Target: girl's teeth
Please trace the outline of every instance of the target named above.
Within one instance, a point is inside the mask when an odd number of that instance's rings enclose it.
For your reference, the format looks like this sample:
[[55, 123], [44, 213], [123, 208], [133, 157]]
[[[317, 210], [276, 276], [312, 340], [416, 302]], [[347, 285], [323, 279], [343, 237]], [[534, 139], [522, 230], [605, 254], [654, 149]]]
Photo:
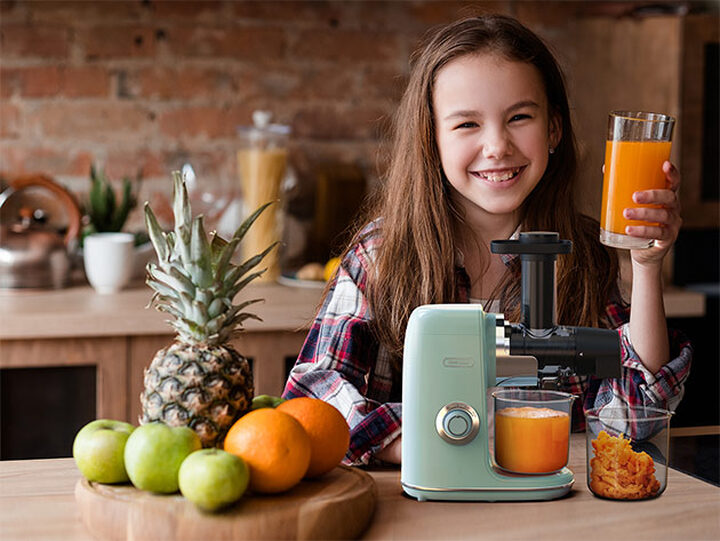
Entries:
[[514, 169], [514, 170], [501, 173], [481, 173], [480, 176], [484, 179], [493, 182], [499, 182], [506, 181], [514, 177], [519, 171], [519, 169]]

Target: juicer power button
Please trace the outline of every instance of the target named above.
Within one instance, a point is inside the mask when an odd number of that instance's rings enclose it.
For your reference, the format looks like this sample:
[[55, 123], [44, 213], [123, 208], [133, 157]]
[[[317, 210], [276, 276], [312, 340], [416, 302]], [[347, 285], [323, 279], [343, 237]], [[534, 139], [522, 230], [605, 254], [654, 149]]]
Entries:
[[480, 421], [477, 412], [470, 406], [461, 402], [455, 402], [446, 405], [439, 411], [436, 417], [436, 429], [441, 438], [449, 443], [457, 445], [463, 445], [472, 441], [479, 431]]

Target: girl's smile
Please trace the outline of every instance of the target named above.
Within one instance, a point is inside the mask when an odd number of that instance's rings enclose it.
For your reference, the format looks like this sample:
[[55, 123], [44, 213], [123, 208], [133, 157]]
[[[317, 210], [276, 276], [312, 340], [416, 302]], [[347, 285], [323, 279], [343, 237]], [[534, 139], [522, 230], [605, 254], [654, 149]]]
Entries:
[[536, 67], [528, 63], [508, 60], [498, 54], [480, 53], [462, 56], [448, 62], [437, 74], [433, 89], [433, 104], [437, 144], [444, 173], [452, 188], [452, 195], [465, 210], [466, 219], [477, 226], [489, 227], [489, 221], [517, 224], [517, 211], [545, 173], [549, 158], [549, 150], [560, 140], [558, 124], [550, 115], [543, 81]]
[[470, 174], [478, 178], [491, 184], [496, 188], [506, 188], [512, 185], [514, 180], [521, 174], [524, 169], [524, 166], [518, 167], [480, 171], [470, 171]]

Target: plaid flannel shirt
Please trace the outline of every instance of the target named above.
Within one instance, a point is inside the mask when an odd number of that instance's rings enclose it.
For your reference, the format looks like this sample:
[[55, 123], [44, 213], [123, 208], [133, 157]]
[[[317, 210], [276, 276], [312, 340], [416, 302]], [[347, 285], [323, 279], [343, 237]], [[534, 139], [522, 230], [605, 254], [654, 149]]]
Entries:
[[[368, 274], [381, 239], [378, 231], [372, 223], [366, 230], [367, 235], [343, 260], [329, 287], [329, 291], [313, 323], [283, 392], [285, 398], [308, 396], [319, 398], [331, 403], [344, 415], [351, 429], [350, 446], [343, 463], [354, 465], [368, 464], [375, 460], [373, 456], [401, 434], [401, 400], [398, 383], [394, 386], [389, 354], [378, 342], [371, 329], [372, 316], [365, 294]], [[682, 397], [691, 362], [692, 350], [688, 341], [678, 333], [671, 331], [671, 360], [655, 375], [646, 369], [633, 349], [629, 332], [629, 305], [612, 301], [607, 308], [609, 328], [618, 328], [621, 337], [622, 373], [620, 379], [601, 379], [584, 376], [572, 376], [560, 381], [560, 388], [581, 398], [574, 402], [573, 430], [584, 429], [584, 410], [607, 405], [645, 405], [675, 410]], [[459, 298], [466, 303], [469, 299], [469, 281], [463, 268], [458, 265]], [[507, 256], [506, 264], [515, 256]]]

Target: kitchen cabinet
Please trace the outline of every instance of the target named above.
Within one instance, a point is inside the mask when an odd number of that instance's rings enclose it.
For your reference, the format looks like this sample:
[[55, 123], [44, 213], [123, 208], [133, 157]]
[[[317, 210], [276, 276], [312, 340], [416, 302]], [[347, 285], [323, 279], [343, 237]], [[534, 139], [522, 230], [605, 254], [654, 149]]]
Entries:
[[[6, 291], [0, 294], [0, 369], [4, 374], [16, 369], [34, 369], [40, 371], [53, 368], [91, 367], [95, 372], [95, 389], [84, 389], [88, 393], [95, 393], [94, 401], [80, 400], [82, 404], [95, 403], [95, 409], [84, 411], [85, 422], [95, 418], [111, 418], [136, 423], [140, 412], [139, 396], [143, 386], [143, 372], [157, 351], [173, 342], [174, 336], [164, 314], [145, 308], [152, 294], [147, 287], [137, 284], [114, 295], [98, 295], [88, 285], [49, 291]], [[249, 286], [243, 293], [244, 298], [264, 298], [264, 302], [252, 306], [263, 322], [251, 320], [232, 342], [233, 346], [251, 360], [256, 394], [281, 394], [288, 370], [296, 358], [321, 297], [321, 289], [288, 287], [275, 284]], [[85, 423], [69, 422], [68, 426], [57, 426], [56, 430], [62, 432], [61, 445], [42, 450], [34, 447], [28, 451], [32, 457], [69, 456], [72, 436]], [[28, 411], [19, 409], [18, 415], [11, 419], [3, 418], [2, 433], [7, 432], [7, 425], [31, 425], [38, 421]], [[59, 396], [45, 403], [45, 409], [73, 409], [79, 396]], [[43, 403], [48, 390], [30, 384], [22, 393], [31, 401]]]

